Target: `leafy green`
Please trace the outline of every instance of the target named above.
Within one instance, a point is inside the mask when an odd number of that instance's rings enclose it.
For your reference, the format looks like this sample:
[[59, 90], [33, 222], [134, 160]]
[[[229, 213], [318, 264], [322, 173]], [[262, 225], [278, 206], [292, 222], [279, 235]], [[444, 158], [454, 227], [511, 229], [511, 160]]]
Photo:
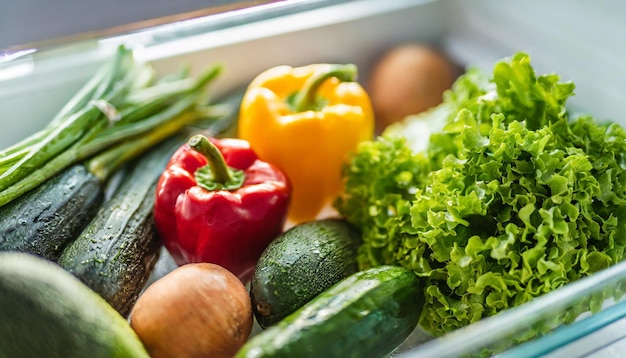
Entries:
[[363, 143], [343, 170], [345, 189], [335, 204], [339, 212], [362, 230], [364, 240], [359, 252], [359, 263], [362, 268], [384, 264], [397, 264], [411, 269], [425, 279], [426, 302], [420, 322], [421, 326], [436, 336], [517, 305], [616, 263], [624, 257], [626, 242], [626, 132], [617, 124], [602, 125], [589, 116], [572, 117], [566, 110], [566, 101], [574, 92], [574, 83], [561, 81], [556, 74], [536, 75], [527, 54], [518, 53], [496, 63], [490, 78], [476, 69], [469, 69], [444, 96], [444, 101], [438, 109], [411, 120], [440, 121], [442, 129], [430, 135], [425, 151], [415, 152], [409, 136], [398, 136], [407, 127], [391, 128], [374, 141]]

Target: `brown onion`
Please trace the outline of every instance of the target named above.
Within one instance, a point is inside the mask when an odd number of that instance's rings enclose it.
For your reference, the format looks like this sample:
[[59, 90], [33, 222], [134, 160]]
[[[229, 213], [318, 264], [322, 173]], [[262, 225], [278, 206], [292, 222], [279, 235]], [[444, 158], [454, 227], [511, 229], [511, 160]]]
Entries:
[[152, 357], [175, 357], [179, 358], [204, 356], [209, 357], [232, 357], [247, 340], [251, 331], [253, 319], [249, 294], [241, 281], [234, 275], [220, 266], [208, 263], [193, 263], [181, 266], [150, 285], [138, 299], [130, 315], [130, 323]]

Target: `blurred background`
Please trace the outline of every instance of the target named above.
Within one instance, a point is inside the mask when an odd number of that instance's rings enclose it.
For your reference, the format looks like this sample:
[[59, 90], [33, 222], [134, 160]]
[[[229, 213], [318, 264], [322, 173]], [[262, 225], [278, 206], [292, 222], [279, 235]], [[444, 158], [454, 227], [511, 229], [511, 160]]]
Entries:
[[57, 41], [86, 37], [94, 33], [112, 33], [149, 27], [154, 24], [174, 21], [178, 19], [205, 15], [212, 12], [221, 12], [248, 6], [278, 1], [224, 0], [179, 0], [175, 1], [163, 0], [110, 0], [104, 1], [82, 0], [43, 1], [39, 0], [0, 0], [0, 50], [32, 44], [48, 43], [52, 40]]

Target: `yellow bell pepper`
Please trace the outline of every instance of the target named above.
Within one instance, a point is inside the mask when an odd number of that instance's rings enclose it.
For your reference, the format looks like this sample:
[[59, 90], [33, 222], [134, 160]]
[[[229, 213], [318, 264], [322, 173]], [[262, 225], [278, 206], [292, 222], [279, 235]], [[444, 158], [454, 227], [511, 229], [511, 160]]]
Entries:
[[356, 82], [357, 70], [356, 65], [326, 64], [315, 64], [301, 67], [280, 66], [272, 68], [262, 73], [251, 82], [245, 93], [241, 104], [239, 122], [239, 137], [250, 142], [251, 146], [262, 160], [275, 164], [287, 174], [293, 186], [292, 201], [288, 217], [291, 222], [297, 223], [316, 218], [319, 214], [342, 190], [341, 169], [351, 151], [355, 150], [359, 142], [372, 139], [374, 134], [374, 116], [369, 96], [360, 84]]

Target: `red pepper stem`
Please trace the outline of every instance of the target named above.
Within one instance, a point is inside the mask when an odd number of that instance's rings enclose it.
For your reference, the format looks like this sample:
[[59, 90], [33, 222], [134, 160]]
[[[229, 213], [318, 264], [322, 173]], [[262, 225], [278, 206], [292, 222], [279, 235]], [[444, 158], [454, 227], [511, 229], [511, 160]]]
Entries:
[[193, 136], [189, 139], [188, 144], [191, 148], [204, 156], [207, 160], [213, 174], [213, 181], [217, 183], [224, 184], [231, 182], [233, 178], [223, 156], [217, 147], [212, 143], [203, 135], [199, 134]]
[[305, 83], [302, 88], [295, 96], [293, 103], [293, 107], [296, 112], [301, 112], [315, 109], [317, 104], [317, 93], [320, 86], [329, 78], [334, 77], [343, 82], [352, 82], [356, 81], [357, 75], [357, 67], [353, 64], [331, 64], [321, 66]]

